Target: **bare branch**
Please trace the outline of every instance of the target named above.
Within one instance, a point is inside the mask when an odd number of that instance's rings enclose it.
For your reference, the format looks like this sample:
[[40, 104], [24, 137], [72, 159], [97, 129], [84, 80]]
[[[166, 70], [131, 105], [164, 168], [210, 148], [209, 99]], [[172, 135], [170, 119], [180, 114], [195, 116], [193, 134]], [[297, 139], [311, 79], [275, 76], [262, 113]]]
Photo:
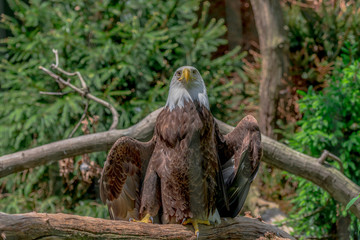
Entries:
[[340, 159], [341, 158], [339, 158], [333, 154], [326, 150], [324, 150], [322, 154], [318, 159], [318, 163], [320, 164], [324, 164], [325, 160], [327, 159], [325, 158], [329, 158], [334, 160], [339, 163], [341, 172], [344, 173], [344, 169], [343, 164]]
[[74, 90], [82, 96], [86, 98], [90, 99], [104, 106], [110, 110], [112, 114], [113, 118], [112, 126], [108, 129], [111, 130], [115, 129], [118, 123], [119, 114], [118, 113], [116, 109], [109, 103], [103, 100], [98, 98], [91, 94], [86, 90], [81, 89], [75, 86], [68, 81], [66, 81], [58, 75], [53, 72], [42, 66], [38, 67], [40, 69], [49, 75], [53, 78], [60, 84], [62, 84], [69, 87]]
[[[122, 221], [117, 221], [66, 214], [56, 214], [36, 213], [35, 212], [23, 214], [10, 214], [0, 213], [0, 233], [9, 239], [109, 239], [196, 239], [192, 226], [184, 226], [180, 224], [150, 224]], [[288, 234], [274, 226], [267, 224], [256, 219], [244, 217], [239, 217], [232, 219], [222, 219], [222, 223], [217, 225], [207, 226], [200, 225], [200, 234], [199, 239], [273, 239], [281, 240], [294, 238]]]
[[49, 95], [62, 96], [67, 94], [71, 92], [72, 91], [64, 92], [46, 92], [40, 91], [39, 93], [43, 95]]
[[[152, 137], [156, 119], [162, 109], [158, 109], [149, 115], [139, 123], [127, 129], [119, 130], [115, 130], [87, 135], [60, 141], [48, 144], [27, 150], [18, 152], [0, 157], [0, 178], [4, 176], [27, 169], [53, 162], [58, 160], [88, 153], [108, 150], [116, 140], [122, 136], [129, 136], [142, 141], [147, 141]], [[273, 166], [309, 180], [328, 191], [333, 198], [344, 205], [359, 194], [360, 187], [353, 182], [336, 169], [325, 163], [324, 165], [319, 164], [316, 158], [300, 153], [274, 140], [262, 135], [262, 141], [264, 154], [263, 161]], [[217, 121], [220, 131], [224, 134], [228, 133], [235, 128], [220, 121]], [[360, 200], [357, 200], [349, 210], [360, 219]]]
[[58, 67], [59, 63], [58, 51], [56, 49], [52, 49], [52, 50], [55, 55], [55, 59], [56, 63], [55, 64], [53, 67], [56, 68]]
[[55, 55], [55, 57], [56, 63], [51, 65], [52, 68], [57, 70], [65, 75], [69, 76], [73, 76], [77, 75], [81, 83], [82, 87], [85, 91], [85, 89], [87, 90], [88, 88], [85, 81], [84, 80], [80, 72], [77, 71], [73, 73], [69, 72], [66, 71], [59, 67], [59, 62], [58, 51], [55, 49], [52, 50]]

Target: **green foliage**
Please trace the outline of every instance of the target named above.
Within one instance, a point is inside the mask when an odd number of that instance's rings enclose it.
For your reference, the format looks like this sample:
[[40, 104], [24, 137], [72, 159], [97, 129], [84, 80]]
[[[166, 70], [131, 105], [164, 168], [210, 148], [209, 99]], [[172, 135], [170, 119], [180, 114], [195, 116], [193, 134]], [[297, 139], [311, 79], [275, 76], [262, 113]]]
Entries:
[[[3, 16], [0, 26], [11, 32], [12, 36], [2, 40], [0, 71], [0, 98], [4, 105], [0, 109], [0, 133], [2, 137], [0, 144], [0, 155], [21, 150], [66, 138], [80, 119], [85, 105], [85, 100], [76, 93], [71, 92], [61, 97], [38, 94], [42, 91], [56, 91], [67, 92], [71, 90], [59, 85], [51, 78], [40, 71], [37, 66], [49, 67], [54, 61], [53, 48], [59, 51], [60, 67], [68, 71], [79, 71], [83, 76], [92, 94], [111, 103], [120, 113], [118, 128], [125, 128], [135, 123], [152, 111], [164, 105], [167, 95], [169, 81], [174, 71], [182, 65], [193, 65], [199, 69], [207, 85], [211, 108], [217, 117], [227, 116], [226, 107], [233, 104], [232, 77], [235, 71], [241, 74], [242, 55], [237, 48], [223, 56], [214, 58], [213, 54], [219, 46], [227, 42], [220, 37], [225, 34], [226, 30], [223, 20], [208, 19], [207, 15], [209, 3], [200, 4], [201, 0], [181, 1], [176, 0], [164, 1], [149, 0], [123, 1], [66, 0], [62, 1], [53, 0], [47, 1], [34, 0], [26, 1], [9, 1], [10, 8], [14, 11], [14, 17]], [[93, 202], [97, 197], [95, 180], [91, 183], [85, 183], [80, 176], [78, 166], [82, 158], [75, 158], [75, 171], [70, 173], [68, 180], [59, 177], [57, 164], [37, 168], [28, 172], [16, 174], [2, 179], [1, 211], [9, 212], [40, 211], [52, 212], [59, 211], [67, 212], [72, 211], [85, 215], [102, 216], [106, 214], [103, 206]], [[90, 102], [87, 120], [99, 115], [99, 121], [89, 125], [90, 132], [107, 130], [111, 124], [112, 120], [110, 111], [97, 103]], [[105, 159], [105, 153], [90, 154], [91, 160], [102, 166]], [[71, 83], [80, 86], [77, 79], [73, 78]], [[81, 129], [75, 135], [82, 135]], [[66, 184], [70, 182], [72, 187]]]
[[360, 8], [360, 3], [355, 1], [345, 6], [342, 4], [332, 3], [328, 1], [322, 1], [318, 6], [308, 7], [300, 7], [296, 5], [286, 8], [286, 12], [285, 16], [289, 31], [290, 47], [291, 54], [290, 59], [292, 63], [292, 74], [300, 76], [304, 80], [311, 84], [319, 82], [323, 82], [325, 74], [331, 70], [331, 66], [337, 57], [341, 55], [349, 48], [345, 45], [353, 45], [352, 52], [346, 55], [352, 60], [360, 58], [360, 50], [357, 46], [360, 41], [360, 33], [358, 27], [360, 23], [360, 13], [356, 10]]
[[[286, 138], [282, 140], [297, 150], [313, 156], [320, 156], [325, 149], [340, 157], [345, 169], [345, 175], [359, 184], [359, 173], [354, 166], [359, 166], [359, 120], [359, 74], [356, 69], [360, 54], [359, 13], [360, 2], [323, 1], [319, 4], [307, 3], [310, 7], [301, 7], [295, 4], [290, 4], [285, 7], [285, 21], [287, 26], [290, 45], [290, 73], [291, 77], [287, 83], [287, 94], [284, 108], [285, 116], [281, 116], [285, 123], [278, 121], [282, 129], [278, 131]], [[297, 181], [296, 197], [293, 198], [294, 210], [290, 216], [291, 224], [294, 229], [294, 234], [303, 238], [332, 236], [336, 231], [335, 223], [339, 216], [346, 214], [344, 206], [334, 201], [328, 193], [319, 187], [305, 180], [292, 175], [290, 179]], [[356, 233], [360, 227], [355, 217], [351, 216], [352, 220], [351, 227], [353, 238], [357, 238]], [[339, 168], [338, 163], [334, 162], [334, 166]]]
[[359, 26], [360, 22], [360, 13], [358, 10], [360, 6], [360, 1], [308, 1], [300, 6], [297, 4], [288, 4], [284, 5], [284, 17], [289, 40], [290, 50], [291, 54], [289, 55], [290, 65], [290, 77], [286, 80], [285, 89], [281, 96], [279, 107], [279, 118], [276, 122], [281, 129], [279, 132], [284, 136], [291, 135], [296, 129], [296, 122], [302, 118], [297, 102], [301, 97], [296, 90], [301, 90], [307, 92], [309, 86], [313, 86], [316, 91], [323, 89], [326, 85], [327, 75], [331, 75], [334, 68], [335, 63], [340, 56], [343, 59], [344, 65], [360, 58], [360, 50], [359, 46], [360, 38]]
[[[297, 150], [313, 156], [320, 156], [323, 150], [327, 150], [340, 157], [344, 167], [344, 174], [354, 182], [360, 185], [360, 173], [358, 169], [360, 165], [360, 84], [360, 61], [358, 60], [346, 67], [342, 67], [342, 62], [337, 63], [336, 68], [332, 77], [327, 80], [328, 86], [324, 88], [322, 92], [316, 92], [310, 87], [307, 93], [303, 92], [298, 93], [304, 97], [299, 102], [300, 111], [303, 115], [303, 119], [297, 123], [302, 128], [293, 137], [290, 141], [290, 145]], [[291, 218], [296, 220], [292, 223], [296, 234], [308, 237], [311, 236], [319, 237], [331, 234], [334, 230], [336, 221], [340, 215], [345, 215], [350, 213], [345, 211], [343, 206], [335, 202], [327, 192], [319, 187], [299, 177], [294, 177], [298, 180], [297, 196], [293, 199], [294, 211]], [[354, 239], [360, 226], [358, 220], [352, 215], [352, 229]], [[332, 162], [333, 166], [339, 168], [338, 162]]]

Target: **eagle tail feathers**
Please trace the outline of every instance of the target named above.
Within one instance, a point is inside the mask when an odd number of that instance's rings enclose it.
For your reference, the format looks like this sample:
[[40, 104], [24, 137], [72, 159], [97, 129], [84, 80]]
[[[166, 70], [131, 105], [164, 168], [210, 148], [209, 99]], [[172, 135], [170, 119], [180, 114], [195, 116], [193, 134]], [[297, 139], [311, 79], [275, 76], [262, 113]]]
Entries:
[[215, 212], [214, 212], [210, 214], [208, 220], [211, 222], [209, 223], [216, 224], [220, 224], [221, 222], [219, 211], [215, 208]]

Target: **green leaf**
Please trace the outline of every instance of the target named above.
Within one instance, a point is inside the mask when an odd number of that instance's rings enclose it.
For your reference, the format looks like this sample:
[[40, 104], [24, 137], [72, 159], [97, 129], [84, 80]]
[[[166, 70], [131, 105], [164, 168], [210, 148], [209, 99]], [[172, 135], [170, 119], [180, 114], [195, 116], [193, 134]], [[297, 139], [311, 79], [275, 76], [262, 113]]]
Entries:
[[347, 211], [356, 201], [357, 200], [360, 198], [360, 193], [359, 196], [356, 197], [351, 200], [347, 205], [345, 209]]

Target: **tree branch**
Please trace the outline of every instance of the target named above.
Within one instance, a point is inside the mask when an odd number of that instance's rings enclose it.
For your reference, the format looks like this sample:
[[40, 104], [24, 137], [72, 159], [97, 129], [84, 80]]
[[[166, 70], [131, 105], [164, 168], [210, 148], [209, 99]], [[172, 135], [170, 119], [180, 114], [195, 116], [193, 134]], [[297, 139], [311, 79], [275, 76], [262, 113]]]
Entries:
[[[151, 224], [122, 221], [116, 221], [65, 214], [56, 214], [36, 213], [35, 212], [24, 214], [10, 214], [0, 213], [0, 236], [7, 239], [51, 239], [55, 238], [78, 239], [113, 239], [121, 237], [123, 239], [196, 239], [194, 232], [191, 226], [183, 226], [180, 224]], [[221, 224], [214, 226], [204, 226], [200, 225], [200, 234], [199, 239], [257, 239], [261, 237], [273, 237], [265, 239], [294, 239], [290, 235], [275, 227], [255, 219], [243, 217], [238, 217], [234, 219], [222, 220]]]
[[139, 123], [127, 129], [119, 130], [114, 130], [98, 133], [85, 135], [77, 137], [59, 141], [53, 143], [47, 144], [27, 150], [17, 152], [0, 157], [0, 178], [13, 173], [23, 171], [23, 170], [50, 163], [66, 158], [94, 152], [109, 150], [115, 141], [122, 136], [130, 136], [141, 141], [145, 141], [151, 138], [156, 119], [162, 109], [158, 109], [149, 115]]
[[[148, 140], [152, 137], [156, 119], [162, 109], [158, 109], [150, 114], [144, 119], [137, 124], [127, 129], [119, 130], [115, 130], [87, 135], [60, 141], [48, 144], [27, 150], [18, 152], [0, 157], [0, 177], [1, 177], [30, 168], [49, 163], [62, 159], [93, 152], [108, 150], [119, 137], [124, 136], [129, 136], [142, 141]], [[328, 191], [333, 198], [345, 206], [349, 201], [360, 193], [360, 187], [353, 182], [336, 169], [325, 163], [323, 165], [318, 163], [318, 159], [298, 152], [280, 143], [265, 136], [262, 136], [263, 151], [264, 151], [263, 161], [273, 166], [309, 180]], [[360, 219], [360, 200], [359, 198], [349, 210]], [[220, 131], [224, 134], [233, 130], [233, 127], [218, 120]]]
[[39, 93], [44, 95], [48, 95], [61, 96], [65, 95], [71, 92], [72, 91], [66, 92], [46, 92], [40, 91]]
[[324, 164], [325, 160], [327, 159], [325, 158], [329, 158], [333, 160], [334, 160], [339, 163], [340, 167], [340, 171], [343, 173], [344, 173], [344, 169], [343, 164], [340, 159], [339, 157], [338, 157], [326, 150], [324, 150], [322, 154], [318, 159], [318, 163], [320, 164]]
[[59, 67], [59, 59], [57, 50], [53, 49], [55, 56], [56, 63], [51, 65], [52, 68], [57, 70], [63, 74], [69, 76], [73, 76], [77, 75], [81, 83], [82, 87], [81, 89], [75, 86], [68, 81], [66, 81], [58, 75], [53, 72], [42, 66], [39, 66], [39, 68], [53, 78], [60, 84], [67, 86], [74, 90], [82, 96], [86, 98], [94, 101], [104, 106], [110, 110], [112, 114], [113, 118], [113, 120], [112, 125], [111, 125], [109, 130], [111, 130], [116, 129], [118, 122], [119, 115], [116, 109], [109, 103], [101, 99], [100, 99], [89, 93], [89, 90], [85, 82], [80, 73], [81, 72], [77, 72], [71, 73], [64, 70]]
[[69, 72], [66, 71], [59, 67], [59, 62], [58, 51], [55, 49], [52, 50], [55, 55], [55, 57], [56, 63], [51, 65], [52, 68], [57, 70], [65, 75], [69, 76], [73, 76], [77, 75], [81, 83], [83, 89], [85, 90], [89, 89], [88, 88], [85, 81], [84, 80], [80, 72], [77, 71], [73, 73]]

